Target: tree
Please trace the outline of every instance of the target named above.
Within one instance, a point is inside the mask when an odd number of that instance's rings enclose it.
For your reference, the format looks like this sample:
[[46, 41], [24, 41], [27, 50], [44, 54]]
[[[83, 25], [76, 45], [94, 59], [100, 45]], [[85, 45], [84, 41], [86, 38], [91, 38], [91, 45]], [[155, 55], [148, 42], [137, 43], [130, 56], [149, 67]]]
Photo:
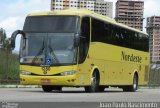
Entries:
[[4, 29], [0, 28], [0, 42], [3, 42], [6, 38], [6, 33]]
[[0, 48], [2, 48], [8, 51], [11, 51], [11, 48], [9, 43], [9, 39], [7, 38], [5, 30], [1, 28], [0, 31]]

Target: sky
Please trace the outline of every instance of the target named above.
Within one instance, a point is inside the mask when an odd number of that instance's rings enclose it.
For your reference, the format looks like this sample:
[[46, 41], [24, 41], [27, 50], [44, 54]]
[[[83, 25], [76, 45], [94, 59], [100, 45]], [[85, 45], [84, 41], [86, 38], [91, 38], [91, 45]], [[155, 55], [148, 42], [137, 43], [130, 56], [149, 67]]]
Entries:
[[[10, 37], [12, 33], [13, 32], [18, 29], [22, 30], [24, 22], [26, 16], [30, 13], [42, 11], [49, 11], [50, 9], [50, 0], [0, 0], [0, 28], [4, 28], [6, 30], [7, 36], [8, 37]], [[160, 16], [160, 7], [159, 9], [160, 0], [143, 0], [144, 2], [144, 18], [146, 19], [148, 17], [155, 15]], [[104, 0], [106, 1], [113, 2], [113, 18], [115, 15], [115, 4], [117, 0]], [[15, 50], [19, 51], [19, 43], [20, 37], [18, 37], [16, 41], [16, 46]], [[146, 25], [146, 20], [144, 20], [144, 28]]]

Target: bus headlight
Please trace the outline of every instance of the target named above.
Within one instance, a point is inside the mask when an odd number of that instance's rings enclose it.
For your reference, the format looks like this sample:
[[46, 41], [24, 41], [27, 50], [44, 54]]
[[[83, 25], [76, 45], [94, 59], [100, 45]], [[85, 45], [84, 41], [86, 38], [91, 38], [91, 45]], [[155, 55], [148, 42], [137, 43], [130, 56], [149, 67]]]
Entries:
[[22, 70], [21, 69], [20, 74], [25, 75], [31, 75], [31, 72], [26, 71]]
[[60, 73], [61, 75], [62, 76], [71, 75], [75, 74], [75, 71], [68, 71]]

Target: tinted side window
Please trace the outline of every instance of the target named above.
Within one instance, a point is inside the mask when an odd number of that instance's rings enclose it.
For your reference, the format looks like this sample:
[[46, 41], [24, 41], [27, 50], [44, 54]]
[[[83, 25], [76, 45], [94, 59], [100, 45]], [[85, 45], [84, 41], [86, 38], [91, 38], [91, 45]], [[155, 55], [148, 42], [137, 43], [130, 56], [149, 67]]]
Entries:
[[144, 35], [139, 33], [138, 35], [138, 32], [136, 37], [135, 35], [136, 40], [135, 38], [134, 45], [134, 49], [145, 51], [149, 51], [149, 42], [148, 37]]
[[92, 18], [92, 41], [95, 42], [101, 42], [105, 43], [119, 46], [133, 49], [138, 50], [145, 51], [149, 51], [149, 48], [148, 37], [140, 33], [136, 33], [135, 31], [131, 31], [131, 30], [120, 27], [103, 21]]
[[106, 43], [115, 45], [116, 41], [116, 39], [115, 35], [116, 37], [115, 28], [112, 24], [107, 24], [106, 22], [107, 27], [108, 25], [108, 31], [107, 29], [108, 33], [108, 34], [105, 35], [107, 39], [106, 42]]
[[90, 37], [90, 18], [89, 17], [85, 17], [82, 19], [81, 28], [81, 34], [80, 38], [79, 53], [79, 63], [83, 63], [87, 55], [89, 47]]
[[95, 42], [101, 42], [110, 44], [122, 46], [124, 43], [124, 38], [122, 33], [121, 35], [121, 28], [118, 27], [108, 23], [95, 19], [92, 19], [92, 41]]
[[99, 20], [95, 19], [92, 18], [92, 41], [101, 42], [105, 42], [106, 38], [104, 35], [105, 35], [105, 26], [104, 22], [103, 22]]

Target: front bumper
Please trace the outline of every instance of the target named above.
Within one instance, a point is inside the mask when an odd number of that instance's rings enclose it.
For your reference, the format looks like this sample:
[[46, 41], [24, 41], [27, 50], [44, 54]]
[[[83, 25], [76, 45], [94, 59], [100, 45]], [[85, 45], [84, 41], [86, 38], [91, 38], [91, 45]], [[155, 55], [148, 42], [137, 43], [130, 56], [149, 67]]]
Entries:
[[25, 75], [21, 75], [20, 73], [20, 83], [26, 85], [50, 85], [65, 86], [76, 86], [76, 75], [60, 76], [39, 76]]

